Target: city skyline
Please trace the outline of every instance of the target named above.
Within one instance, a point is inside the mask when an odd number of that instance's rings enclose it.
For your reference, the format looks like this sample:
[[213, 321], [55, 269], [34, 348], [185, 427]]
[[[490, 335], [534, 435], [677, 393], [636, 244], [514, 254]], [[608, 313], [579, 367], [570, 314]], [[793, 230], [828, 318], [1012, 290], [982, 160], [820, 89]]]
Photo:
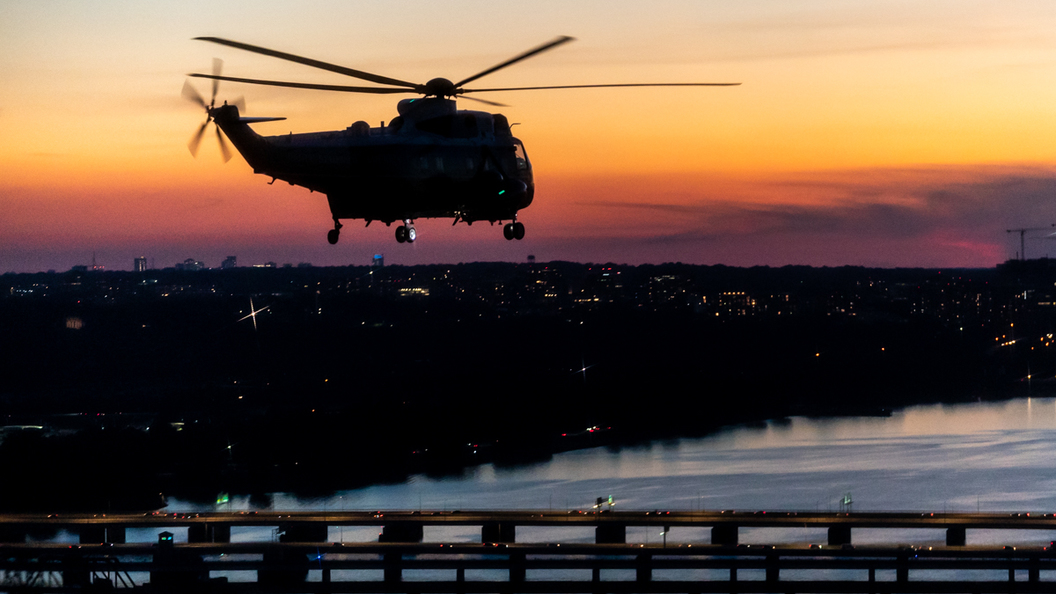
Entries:
[[[0, 121], [5, 137], [0, 153], [0, 273], [70, 269], [96, 253], [100, 266], [122, 270], [141, 254], [165, 262], [220, 260], [235, 252], [246, 262], [357, 263], [383, 252], [391, 264], [523, 261], [530, 253], [545, 261], [757, 265], [987, 267], [1017, 256], [1020, 239], [1006, 230], [1056, 224], [1056, 156], [1049, 141], [1056, 126], [1052, 28], [1056, 7], [1042, 2], [838, 3], [820, 0], [788, 6], [756, 2], [729, 4], [703, 2], [535, 4], [526, 10], [467, 1], [441, 5], [316, 2], [295, 9], [276, 4], [139, 3], [111, 0], [90, 5], [10, 3], [0, 7]], [[330, 222], [325, 197], [256, 176], [239, 156], [224, 166], [214, 143], [204, 142], [197, 161], [186, 150], [202, 114], [179, 96], [187, 73], [209, 69], [213, 57], [224, 59], [226, 75], [344, 84], [342, 77], [191, 40], [213, 34], [410, 80], [470, 74], [562, 33], [578, 41], [494, 75], [494, 86], [670, 81], [743, 83], [740, 87], [693, 89], [605, 89], [492, 94], [522, 140], [537, 172], [537, 199], [520, 217], [528, 228], [524, 242], [505, 242], [498, 227], [418, 220], [419, 242], [398, 247], [385, 225], [348, 221], [339, 246], [324, 241]], [[395, 116], [395, 99], [224, 84], [219, 99], [245, 96], [250, 115], [285, 116], [287, 121], [257, 125], [262, 134], [342, 129], [359, 119], [376, 125]], [[1038, 233], [1026, 242], [1027, 257], [1049, 256], [1051, 242]]]

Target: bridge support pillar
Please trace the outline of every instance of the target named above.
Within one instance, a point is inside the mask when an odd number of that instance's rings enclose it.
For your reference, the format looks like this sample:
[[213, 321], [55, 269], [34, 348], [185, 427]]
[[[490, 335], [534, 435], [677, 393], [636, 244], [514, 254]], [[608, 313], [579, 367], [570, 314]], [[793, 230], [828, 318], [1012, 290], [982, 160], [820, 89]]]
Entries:
[[281, 549], [264, 552], [263, 557], [264, 564], [270, 569], [261, 569], [257, 571], [258, 583], [267, 587], [289, 587], [301, 584], [306, 580], [309, 570], [309, 562], [307, 554], [289, 552]]
[[202, 524], [192, 525], [188, 527], [188, 543], [230, 543], [230, 534], [231, 530], [230, 525], [222, 524]]
[[738, 544], [738, 526], [730, 524], [720, 524], [712, 527], [711, 532], [711, 543], [713, 544], [734, 546]]
[[289, 524], [280, 526], [281, 535], [279, 541], [283, 543], [292, 542], [308, 542], [313, 543], [326, 542], [328, 539], [328, 527], [324, 524]]
[[402, 581], [402, 554], [397, 552], [383, 554], [383, 559], [384, 573], [383, 578], [386, 583], [398, 583]]
[[635, 560], [636, 580], [640, 582], [648, 582], [652, 580], [652, 554], [644, 553], [638, 555]]
[[90, 525], [81, 527], [79, 535], [79, 544], [109, 543], [122, 544], [126, 542], [126, 537], [125, 528], [121, 527], [100, 525]]
[[524, 553], [512, 553], [509, 558], [510, 567], [509, 570], [509, 581], [512, 583], [523, 583], [526, 578], [526, 557]]
[[98, 526], [90, 525], [88, 526], [81, 526], [79, 533], [79, 543], [82, 544], [101, 543], [105, 542], [106, 534], [106, 530], [104, 526]]
[[966, 546], [966, 527], [962, 526], [955, 526], [947, 529], [946, 534], [946, 546]]
[[779, 572], [779, 560], [777, 555], [768, 555], [765, 562], [766, 566], [766, 581], [768, 582], [775, 583], [780, 581]]
[[601, 524], [596, 527], [596, 544], [626, 544], [626, 526], [622, 524]]
[[221, 525], [212, 525], [210, 526], [212, 534], [212, 542], [217, 543], [230, 543], [231, 537], [231, 526], [227, 524]]
[[896, 561], [896, 582], [903, 583], [908, 581], [908, 557], [904, 556], [899, 556]]
[[379, 536], [379, 542], [384, 543], [419, 543], [423, 541], [424, 535], [423, 525], [416, 523], [414, 524], [393, 524], [383, 526], [381, 534]]
[[188, 543], [207, 543], [211, 541], [207, 524], [196, 524], [194, 525], [188, 526], [188, 530], [187, 539]]
[[851, 544], [851, 527], [849, 526], [838, 525], [829, 527], [828, 532], [828, 544], [831, 546], [837, 546], [847, 544]]
[[516, 529], [515, 524], [507, 522], [485, 522], [482, 527], [482, 542], [486, 543], [490, 542], [495, 543], [515, 543], [515, 533]]

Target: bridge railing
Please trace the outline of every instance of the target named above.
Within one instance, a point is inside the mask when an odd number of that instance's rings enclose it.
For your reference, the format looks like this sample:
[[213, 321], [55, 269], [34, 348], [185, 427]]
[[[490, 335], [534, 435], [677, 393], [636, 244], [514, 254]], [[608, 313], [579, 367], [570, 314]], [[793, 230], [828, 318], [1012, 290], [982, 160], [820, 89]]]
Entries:
[[[323, 546], [295, 543], [69, 545], [28, 543], [0, 545], [0, 583], [15, 591], [72, 592], [94, 587], [150, 586], [160, 591], [389, 592], [658, 592], [1051, 592], [1056, 590], [1056, 557], [1041, 547], [1015, 550], [1002, 547], [923, 548], [899, 546], [843, 547], [830, 548], [702, 545], [611, 545], [401, 544], [367, 543]], [[248, 574], [248, 579], [239, 583], [227, 577]]]

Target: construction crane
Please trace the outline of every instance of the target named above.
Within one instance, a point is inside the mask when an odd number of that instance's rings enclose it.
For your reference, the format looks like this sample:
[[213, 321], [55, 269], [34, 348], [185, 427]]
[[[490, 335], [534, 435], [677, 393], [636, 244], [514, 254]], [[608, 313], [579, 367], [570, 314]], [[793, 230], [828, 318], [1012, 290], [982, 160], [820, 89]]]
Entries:
[[1056, 226], [1056, 223], [1047, 228], [1028, 228], [1008, 229], [1006, 233], [1011, 233], [1018, 232], [1020, 235], [1021, 248], [1019, 254], [1019, 258], [1021, 261], [1025, 260], [1025, 242], [1024, 237], [1026, 232], [1031, 231], [1039, 231], [1048, 230]]

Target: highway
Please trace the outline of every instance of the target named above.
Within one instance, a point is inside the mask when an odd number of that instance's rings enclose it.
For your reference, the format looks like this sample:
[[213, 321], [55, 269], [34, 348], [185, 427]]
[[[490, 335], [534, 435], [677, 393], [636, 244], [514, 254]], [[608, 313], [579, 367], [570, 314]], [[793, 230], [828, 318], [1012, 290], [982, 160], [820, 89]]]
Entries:
[[977, 529], [1014, 530], [1056, 530], [1056, 514], [1020, 513], [816, 512], [709, 511], [701, 512], [673, 511], [553, 511], [545, 510], [501, 511], [481, 510], [473, 511], [378, 510], [374, 511], [319, 511], [297, 512], [273, 511], [243, 512], [78, 514], [74, 513], [39, 514], [0, 514], [0, 528], [49, 527], [74, 530], [84, 525], [100, 525], [130, 528], [185, 527], [207, 524], [245, 527], [296, 524], [317, 524], [331, 526], [382, 526], [396, 524], [411, 524], [425, 526], [472, 526], [498, 522], [519, 526], [596, 526], [602, 524], [618, 524], [628, 526], [714, 527], [721, 526], [784, 528], [825, 527], [931, 529], [955, 526]]

